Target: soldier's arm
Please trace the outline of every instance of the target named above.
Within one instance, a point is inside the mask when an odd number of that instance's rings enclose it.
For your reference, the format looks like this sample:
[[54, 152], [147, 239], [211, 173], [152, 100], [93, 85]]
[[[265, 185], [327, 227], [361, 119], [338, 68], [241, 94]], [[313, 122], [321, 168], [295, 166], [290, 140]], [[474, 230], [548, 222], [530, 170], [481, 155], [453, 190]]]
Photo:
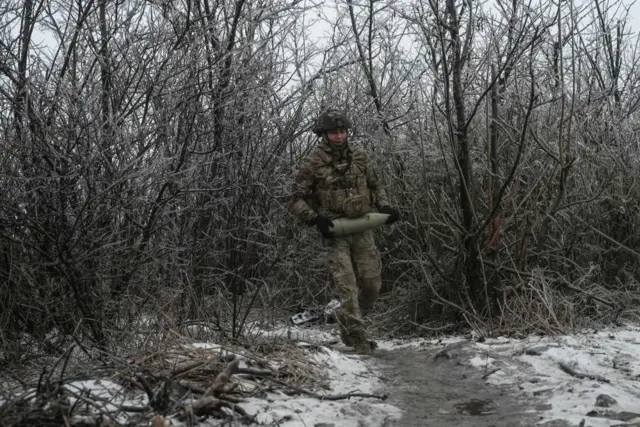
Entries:
[[372, 192], [378, 206], [390, 205], [385, 191], [379, 178], [374, 165], [373, 161], [370, 156], [367, 156], [366, 166], [367, 182], [369, 188]]
[[308, 224], [318, 215], [309, 205], [306, 201], [311, 199], [314, 185], [314, 174], [309, 162], [305, 160], [302, 164], [294, 180], [289, 206], [289, 211], [301, 221]]

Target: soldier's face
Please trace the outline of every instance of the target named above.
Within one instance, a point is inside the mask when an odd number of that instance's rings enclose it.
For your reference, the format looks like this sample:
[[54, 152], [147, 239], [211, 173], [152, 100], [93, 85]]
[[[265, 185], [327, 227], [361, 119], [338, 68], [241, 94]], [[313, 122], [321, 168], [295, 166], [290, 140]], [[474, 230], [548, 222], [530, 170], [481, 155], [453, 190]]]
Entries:
[[336, 130], [332, 130], [327, 132], [327, 137], [331, 142], [336, 143], [342, 143], [346, 141], [346, 139], [347, 133], [345, 129], [338, 129]]

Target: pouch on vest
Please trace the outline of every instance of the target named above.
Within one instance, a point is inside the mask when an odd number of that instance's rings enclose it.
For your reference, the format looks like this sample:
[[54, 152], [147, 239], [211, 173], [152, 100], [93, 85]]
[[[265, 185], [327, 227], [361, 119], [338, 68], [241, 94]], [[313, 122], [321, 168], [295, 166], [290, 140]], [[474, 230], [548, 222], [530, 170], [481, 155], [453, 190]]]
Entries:
[[343, 203], [342, 209], [347, 218], [354, 218], [359, 217], [368, 213], [372, 211], [370, 199], [368, 196], [364, 195], [356, 194], [358, 195], [351, 195], [347, 196]]

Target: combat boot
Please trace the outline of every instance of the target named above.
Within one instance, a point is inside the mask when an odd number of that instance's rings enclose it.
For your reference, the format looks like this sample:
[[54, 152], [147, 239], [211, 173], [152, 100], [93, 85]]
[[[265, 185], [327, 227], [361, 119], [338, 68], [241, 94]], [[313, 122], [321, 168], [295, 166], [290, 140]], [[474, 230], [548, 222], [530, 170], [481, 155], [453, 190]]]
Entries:
[[373, 349], [369, 340], [363, 340], [359, 342], [354, 346], [354, 352], [357, 354], [362, 355], [366, 355], [370, 356], [373, 355]]
[[[339, 331], [341, 340], [347, 347], [354, 347], [352, 340], [349, 337], [345, 329], [341, 327], [338, 327]], [[378, 345], [376, 341], [371, 339], [368, 340], [368, 341], [372, 349], [376, 349]]]
[[339, 325], [339, 331], [341, 340], [346, 346], [350, 347], [354, 346], [352, 341], [349, 337], [347, 332], [345, 328]]

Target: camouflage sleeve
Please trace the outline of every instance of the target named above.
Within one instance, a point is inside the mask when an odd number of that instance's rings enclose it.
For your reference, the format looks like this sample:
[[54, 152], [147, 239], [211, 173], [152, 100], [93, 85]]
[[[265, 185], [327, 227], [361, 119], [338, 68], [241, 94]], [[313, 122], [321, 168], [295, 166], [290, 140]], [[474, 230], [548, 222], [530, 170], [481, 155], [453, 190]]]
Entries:
[[305, 160], [300, 167], [293, 184], [292, 192], [289, 204], [289, 212], [303, 222], [308, 223], [317, 216], [317, 214], [306, 201], [311, 199], [314, 183], [314, 174], [309, 161]]
[[389, 202], [386, 193], [378, 176], [376, 172], [374, 164], [370, 156], [367, 156], [366, 170], [367, 178], [367, 183], [369, 187], [372, 192], [377, 205], [382, 206], [389, 205]]

